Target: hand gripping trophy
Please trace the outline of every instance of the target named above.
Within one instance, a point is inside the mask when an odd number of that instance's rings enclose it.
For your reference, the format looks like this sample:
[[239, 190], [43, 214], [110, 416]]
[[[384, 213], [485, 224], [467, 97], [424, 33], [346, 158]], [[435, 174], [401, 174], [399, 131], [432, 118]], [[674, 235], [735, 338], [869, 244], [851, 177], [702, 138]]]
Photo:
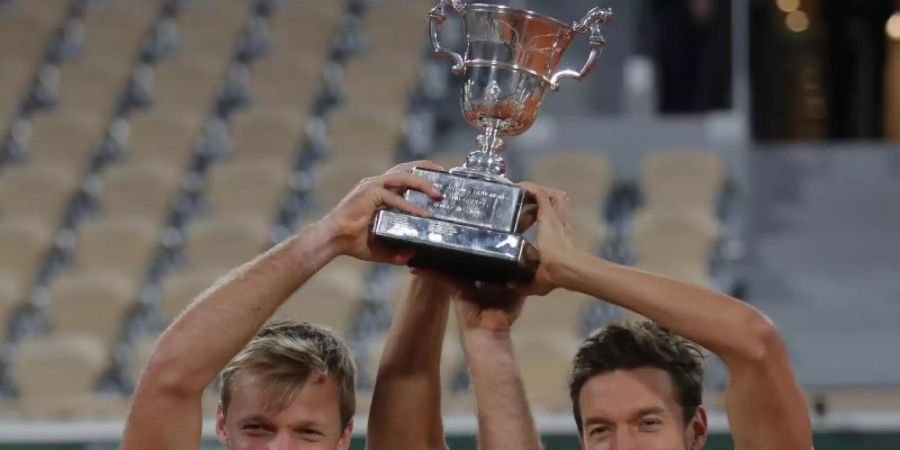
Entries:
[[[416, 168], [413, 173], [431, 180], [445, 196], [437, 203], [422, 193], [410, 190], [405, 195], [407, 199], [432, 211], [433, 217], [420, 217], [388, 209], [378, 211], [373, 224], [373, 233], [392, 244], [417, 250], [409, 265], [434, 269], [487, 282], [528, 280], [533, 276], [537, 261], [537, 253], [533, 246], [523, 238], [520, 219], [527, 201], [525, 191], [505, 177], [505, 163], [500, 154], [504, 146], [501, 136], [516, 136], [529, 129], [535, 120], [545, 89], [558, 90], [561, 79], [582, 79], [593, 69], [605, 44], [600, 27], [612, 19], [611, 9], [592, 8], [584, 18], [570, 25], [530, 11], [489, 4], [471, 3], [465, 0], [442, 0], [429, 13], [431, 39], [436, 53], [453, 59], [452, 73], [466, 76], [461, 101], [464, 119], [482, 132], [477, 138], [477, 148], [469, 154], [463, 165], [445, 172]], [[465, 55], [443, 48], [439, 40], [440, 29], [451, 11], [461, 16], [467, 43]], [[562, 55], [575, 37], [580, 34], [588, 35], [590, 50], [586, 63], [580, 70], [555, 70]]]

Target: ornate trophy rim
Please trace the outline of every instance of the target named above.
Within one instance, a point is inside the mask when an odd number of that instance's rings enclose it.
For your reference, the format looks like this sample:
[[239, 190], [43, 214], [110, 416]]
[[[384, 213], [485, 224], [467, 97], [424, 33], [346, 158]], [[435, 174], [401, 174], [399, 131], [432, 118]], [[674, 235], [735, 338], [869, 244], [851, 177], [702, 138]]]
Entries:
[[571, 24], [564, 23], [558, 19], [526, 9], [512, 7], [503, 5], [480, 3], [472, 3], [465, 5], [462, 12], [470, 10], [486, 10], [501, 11], [519, 13], [530, 19], [538, 19], [545, 20], [570, 30], [574, 30]]

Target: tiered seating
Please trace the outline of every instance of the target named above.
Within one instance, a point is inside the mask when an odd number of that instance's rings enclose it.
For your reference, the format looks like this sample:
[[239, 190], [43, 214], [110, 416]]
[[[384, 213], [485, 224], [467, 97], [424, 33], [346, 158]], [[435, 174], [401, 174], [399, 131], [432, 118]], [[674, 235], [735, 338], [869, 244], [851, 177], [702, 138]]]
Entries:
[[641, 206], [634, 214], [629, 237], [633, 248], [633, 263], [640, 268], [713, 287], [712, 261], [720, 236], [717, 212], [718, 201], [724, 188], [727, 176], [724, 165], [717, 155], [703, 151], [674, 150], [652, 154], [643, 161], [638, 181], [641, 198]]
[[[402, 158], [421, 157], [430, 143], [410, 142], [407, 114], [422, 119], [431, 99], [420, 81], [427, 11], [398, 0], [386, 0], [361, 11], [340, 2], [285, 1], [265, 12], [256, 0], [178, 0], [81, 2], [16, 0], [12, 13], [0, 11], [0, 114], [9, 119], [0, 168], [0, 335], [14, 322], [17, 330], [7, 343], [17, 348], [15, 361], [4, 361], [20, 393], [19, 410], [34, 416], [122, 413], [93, 403], [99, 387], [127, 394], [144, 366], [158, 332], [219, 277], [333, 206], [362, 178], [378, 174]], [[619, 240], [633, 247], [636, 265], [706, 283], [710, 275], [706, 266], [720, 236], [713, 211], [725, 176], [721, 163], [698, 156], [648, 159], [638, 183], [644, 201], [622, 237], [605, 224], [603, 212], [615, 180], [610, 164], [597, 152], [553, 152], [532, 162], [527, 178], [567, 191], [573, 204], [575, 241], [578, 247], [598, 252]], [[373, 380], [393, 299], [401, 299], [408, 279], [398, 270], [342, 259], [325, 268], [283, 305], [276, 315], [323, 322], [346, 335], [365, 358], [360, 379]], [[557, 412], [565, 410], [565, 377], [575, 341], [591, 323], [597, 301], [558, 291], [526, 306], [515, 338], [526, 384], [537, 410]], [[446, 411], [471, 412], [472, 399], [465, 381], [466, 370], [452, 313], [442, 360]], [[455, 153], [434, 156], [449, 168], [460, 164], [466, 155]], [[361, 389], [361, 408], [371, 392]]]

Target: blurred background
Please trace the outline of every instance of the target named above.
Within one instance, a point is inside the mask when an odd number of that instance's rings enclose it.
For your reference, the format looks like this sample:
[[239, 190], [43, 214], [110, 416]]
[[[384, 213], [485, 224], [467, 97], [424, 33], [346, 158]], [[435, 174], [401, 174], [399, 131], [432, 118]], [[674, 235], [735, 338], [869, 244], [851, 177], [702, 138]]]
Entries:
[[[427, 158], [453, 167], [474, 147], [475, 130], [462, 121], [458, 99], [462, 81], [450, 74], [448, 61], [434, 58], [425, 30], [428, 0], [0, 0], [0, 449], [116, 449], [130, 395], [159, 333], [195, 295], [219, 276], [328, 211], [357, 181], [405, 160]], [[710, 286], [741, 298], [766, 312], [781, 329], [813, 412], [817, 449], [900, 449], [900, 239], [900, 0], [623, 0], [513, 1], [499, 2], [572, 22], [596, 5], [613, 7], [616, 20], [604, 29], [608, 45], [594, 74], [546, 95], [536, 124], [524, 135], [508, 139], [507, 159], [513, 180], [528, 179], [568, 190], [576, 210], [576, 244], [613, 260]], [[341, 332], [355, 348], [360, 369], [356, 449], [361, 447], [368, 401], [384, 335], [409, 276], [404, 269], [338, 259], [313, 278], [277, 314], [326, 323]], [[526, 386], [548, 449], [578, 449], [564, 383], [578, 340], [594, 327], [628, 314], [597, 300], [560, 292], [555, 299], [527, 304], [514, 336]], [[451, 323], [443, 353], [444, 409], [452, 448], [474, 448], [475, 423], [466, 367]], [[721, 393], [728, 378], [720, 362], [710, 360], [706, 398], [714, 434], [708, 449], [730, 449]], [[459, 50], [466, 45], [458, 20], [444, 25], [443, 43]], [[580, 67], [588, 50], [584, 38], [569, 50], [561, 65]], [[218, 392], [211, 385], [205, 407], [210, 418]], [[216, 448], [209, 421], [204, 430], [210, 448]]]

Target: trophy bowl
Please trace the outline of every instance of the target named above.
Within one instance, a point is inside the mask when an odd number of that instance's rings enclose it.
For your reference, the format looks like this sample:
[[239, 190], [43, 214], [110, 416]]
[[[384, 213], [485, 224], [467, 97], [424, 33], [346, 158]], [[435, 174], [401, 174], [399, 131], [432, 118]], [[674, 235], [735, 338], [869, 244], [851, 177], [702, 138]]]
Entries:
[[[372, 233], [390, 243], [417, 250], [409, 265], [431, 268], [488, 282], [532, 279], [538, 261], [536, 249], [522, 236], [525, 212], [531, 210], [529, 194], [506, 178], [502, 136], [516, 136], [528, 130], [534, 122], [546, 89], [557, 90], [562, 79], [582, 79], [593, 69], [605, 44], [599, 25], [611, 21], [612, 13], [609, 9], [593, 8], [581, 19], [569, 24], [525, 10], [496, 5], [473, 3], [463, 0], [441, 0], [429, 13], [431, 38], [435, 53], [453, 59], [452, 73], [466, 76], [460, 102], [464, 119], [480, 131], [477, 148], [469, 153], [464, 163], [446, 172], [417, 168], [412, 172], [431, 181], [445, 196], [436, 203], [419, 191], [406, 191], [405, 198], [434, 212], [432, 217], [419, 217], [388, 209], [377, 212]], [[450, 12], [456, 12], [461, 18], [467, 44], [463, 55], [445, 48], [440, 43], [440, 31]], [[590, 52], [581, 70], [558, 70], [556, 66], [577, 35], [588, 35]]]

